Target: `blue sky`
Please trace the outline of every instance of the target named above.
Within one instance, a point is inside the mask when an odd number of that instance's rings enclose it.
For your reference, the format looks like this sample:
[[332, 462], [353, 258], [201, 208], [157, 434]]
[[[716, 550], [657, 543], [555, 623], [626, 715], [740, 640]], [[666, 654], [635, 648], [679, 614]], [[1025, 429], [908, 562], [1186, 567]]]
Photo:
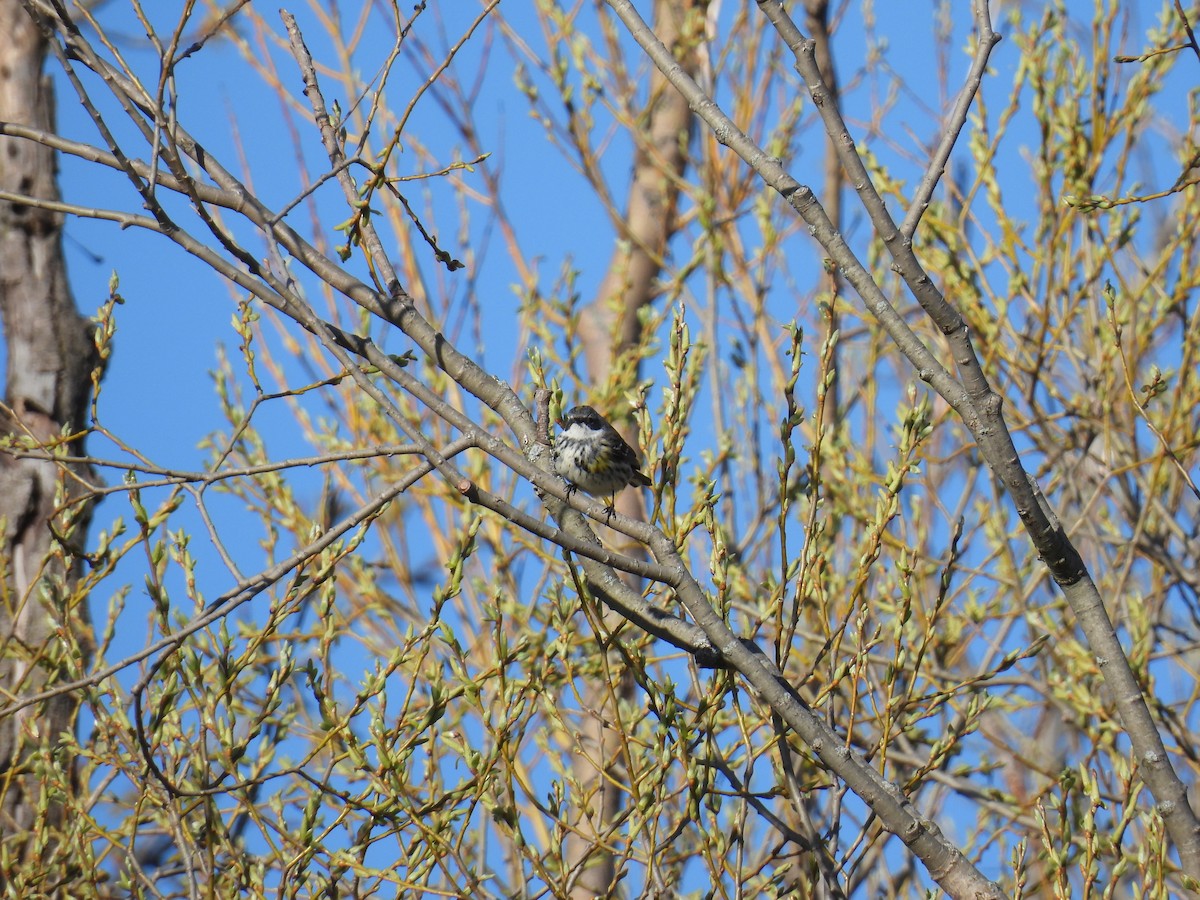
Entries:
[[[103, 423], [158, 464], [181, 469], [201, 469], [208, 454], [200, 445], [207, 434], [226, 426], [212, 388], [219, 343], [234, 356], [238, 339], [230, 325], [237, 297], [206, 268], [160, 236], [81, 218], [67, 223], [67, 257], [78, 307], [87, 314], [104, 300], [114, 270], [126, 303], [119, 309], [116, 351], [105, 381], [101, 407]], [[602, 277], [614, 240], [600, 207], [560, 156], [550, 151], [514, 88], [511, 60], [496, 47], [476, 105], [477, 118], [489, 129], [483, 141], [493, 155], [487, 164], [503, 165], [511, 186], [504, 197], [527, 245], [538, 247], [543, 288], [549, 290], [563, 267], [577, 267], [581, 294], [588, 298]], [[179, 119], [235, 172], [244, 151], [254, 189], [273, 207], [286, 203], [297, 193], [296, 155], [277, 95], [249, 70], [232, 44], [217, 40], [178, 68]], [[870, 32], [885, 63], [902, 71], [911, 91], [897, 95], [886, 141], [863, 143], [900, 170], [910, 189], [919, 173], [902, 155], [920, 153], [938, 126], [932, 116], [946, 100], [937, 81], [928, 4], [883, 3], [874, 10], [879, 19]], [[507, 379], [522, 366], [509, 350], [517, 345], [515, 274], [496, 235], [471, 234], [473, 248], [488, 247], [481, 269], [447, 276], [427, 261], [422, 274], [457, 297], [466, 297], [469, 278], [477, 279], [485, 362], [495, 375]], [[847, 20], [838, 47], [842, 80], [861, 79], [867, 87], [851, 96], [850, 124], [868, 119], [867, 100], [891, 89], [885, 65], [863, 69], [869, 45], [849, 37], [864, 30], [862, 21]], [[62, 191], [68, 202], [137, 210], [141, 204], [120, 176], [98, 177], [94, 167], [63, 160]], [[196, 533], [191, 547], [201, 560], [200, 585], [208, 600], [228, 587], [230, 579], [207, 544], [194, 513], [185, 508], [178, 521]], [[447, 161], [454, 157], [454, 138], [430, 96], [419, 105], [410, 129]], [[155, 62], [123, 4], [101, 9], [109, 25], [129, 37], [128, 59], [152, 80]], [[282, 408], [268, 413], [265, 432], [276, 456], [298, 456], [297, 432]], [[1015, 41], [1005, 39], [994, 52], [988, 90], [1003, 98], [1018, 64]], [[64, 135], [92, 141], [95, 133], [60, 77], [59, 118]], [[360, 72], [375, 72], [391, 47], [390, 33], [365, 38], [355, 60]], [[821, 256], [803, 236], [796, 238], [794, 277], [816, 279]], [[294, 11], [318, 60], [331, 53], [309, 9]], [[448, 19], [444, 33], [456, 37], [477, 6], [441, 4], [436, 11]], [[259, 557], [256, 529], [229, 543], [240, 562], [250, 571]], [[394, 102], [402, 102], [423, 74], [403, 59], [397, 65]], [[300, 79], [289, 59], [277, 46], [270, 51], [294, 96], [299, 96]], [[329, 227], [345, 218], [335, 190], [327, 187], [319, 196]], [[324, 171], [323, 157], [314, 134], [302, 135], [309, 175]], [[130, 623], [140, 622], [149, 603], [139, 594], [140, 574], [131, 570]], [[522, 4], [508, 4], [504, 14], [534, 42], [537, 33]], [[128, 512], [120, 495], [97, 510], [96, 528]], [[628, 150], [617, 144], [606, 159], [607, 169], [618, 177], [629, 165]], [[862, 243], [866, 228], [851, 201], [846, 233]], [[805, 146], [794, 161], [798, 176], [814, 165], [820, 151]], [[1181, 78], [1168, 84], [1167, 106], [1175, 97], [1183, 114], [1187, 85]], [[315, 473], [297, 473], [297, 484], [317, 498], [321, 477]], [[965, 53], [951, 55], [953, 89], [968, 63]], [[438, 238], [453, 251], [461, 247], [460, 236], [445, 229]], [[88, 449], [101, 458], [118, 452], [95, 439]], [[471, 42], [462, 53], [466, 72], [481, 44]], [[452, 195], [432, 185], [433, 202], [452, 205]], [[130, 647], [140, 646], [144, 631], [130, 624]], [[779, 309], [795, 299], [781, 284]], [[233, 519], [239, 517], [231, 501], [216, 500]], [[1139, 37], [1121, 50], [1134, 55], [1142, 50]], [[1019, 183], [1010, 196], [1018, 209], [1022, 201]], [[165, 20], [176, 4], [155, 6]], [[337, 96], [336, 86], [326, 80], [327, 100]], [[1136, 37], [1146, 23], [1133, 21], [1130, 34]], [[697, 450], [712, 437], [698, 432]], [[1070, 8], [1084, 10], [1090, 5], [1073, 1]], [[173, 206], [181, 220], [188, 210]], [[399, 340], [388, 350], [406, 349]], [[291, 375], [307, 380], [298, 367]], [[1020, 160], [1004, 160], [1016, 170]]]

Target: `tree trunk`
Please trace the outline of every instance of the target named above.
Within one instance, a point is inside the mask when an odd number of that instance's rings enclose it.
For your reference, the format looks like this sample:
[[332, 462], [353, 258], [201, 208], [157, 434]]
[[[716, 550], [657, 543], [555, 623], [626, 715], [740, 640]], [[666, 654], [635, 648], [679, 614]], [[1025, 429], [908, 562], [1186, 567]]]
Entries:
[[[87, 321], [77, 313], [69, 293], [61, 245], [61, 215], [47, 210], [0, 199], [0, 304], [7, 354], [4, 408], [0, 410], [0, 437], [46, 458], [0, 454], [0, 568], [0, 685], [5, 703], [40, 691], [77, 674], [86, 663], [89, 629], [86, 606], [76, 589], [80, 561], [64, 543], [75, 547], [84, 541], [87, 511], [64, 510], [62, 504], [80, 491], [68, 465], [45, 454], [82, 456], [81, 439], [55, 444], [60, 435], [77, 432], [84, 424], [96, 356]], [[61, 792], [74, 781], [75, 757], [61, 737], [73, 734], [79, 699], [66, 694], [0, 718], [0, 856], [7, 859], [0, 880], [5, 895], [61, 894], [63, 873], [52, 869], [65, 824]], [[54, 116], [51, 82], [42, 73], [47, 44], [18, 0], [0, 1], [0, 120], [53, 130]], [[0, 136], [0, 190], [48, 200], [58, 199], [54, 152], [32, 141]]]

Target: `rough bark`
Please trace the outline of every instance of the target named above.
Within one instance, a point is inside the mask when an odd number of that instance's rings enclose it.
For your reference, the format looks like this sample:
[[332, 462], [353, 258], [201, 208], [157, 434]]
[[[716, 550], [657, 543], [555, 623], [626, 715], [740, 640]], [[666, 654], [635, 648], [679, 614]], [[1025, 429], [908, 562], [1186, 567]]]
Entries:
[[[61, 216], [53, 212], [0, 200], [0, 302], [7, 356], [4, 409], [0, 410], [0, 437], [22, 447], [53, 447], [52, 453], [82, 454], [81, 440], [59, 441], [60, 436], [78, 431], [85, 421], [95, 354], [86, 320], [78, 314], [69, 292], [61, 244]], [[6, 699], [42, 690], [66, 673], [79, 671], [87, 641], [87, 612], [73, 589], [80, 563], [63, 544], [82, 544], [87, 515], [62, 511], [62, 502], [76, 490], [65, 464], [51, 459], [21, 458], [0, 452], [0, 566], [0, 686]], [[10, 864], [0, 876], [5, 892], [61, 892], [62, 880], [46, 874], [65, 822], [58, 791], [73, 779], [74, 762], [60, 738], [73, 732], [79, 699], [65, 695], [0, 719], [0, 837]], [[53, 129], [53, 87], [43, 73], [45, 40], [18, 0], [0, 1], [0, 120]], [[32, 141], [0, 137], [0, 190], [49, 199], [58, 199], [54, 152]], [[58, 883], [38, 885], [38, 869]]]

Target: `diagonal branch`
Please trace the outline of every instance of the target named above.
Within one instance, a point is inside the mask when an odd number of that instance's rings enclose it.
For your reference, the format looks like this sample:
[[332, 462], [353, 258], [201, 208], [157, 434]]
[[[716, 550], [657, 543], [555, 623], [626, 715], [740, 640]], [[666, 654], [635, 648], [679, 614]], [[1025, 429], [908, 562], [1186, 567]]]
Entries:
[[[645, 52], [680, 91], [722, 144], [729, 146], [793, 207], [809, 226], [814, 237], [840, 267], [865, 304], [916, 369], [919, 377], [930, 384], [958, 413], [978, 443], [985, 459], [1005, 486], [1037, 552], [1064, 591], [1113, 694], [1142, 775], [1153, 794], [1188, 876], [1200, 880], [1200, 824], [1186, 799], [1186, 789], [1172, 765], [1136, 677], [1121, 646], [1094, 581], [1032, 476], [1025, 471], [1001, 412], [1003, 401], [991, 388], [974, 351], [965, 322], [933, 284], [912, 251], [911, 240], [892, 221], [870, 179], [835, 104], [826, 103], [827, 90], [815, 62], [812, 42], [803, 36], [777, 0], [759, 0], [759, 5], [796, 56], [797, 66], [879, 235], [892, 253], [896, 267], [925, 310], [950, 341], [963, 381], [948, 373], [902, 319], [829, 220], [811, 190], [792, 179], [780, 163], [755, 144], [680, 67], [627, 0], [607, 1]], [[995, 41], [985, 0], [976, 0], [975, 9], [981, 56]], [[961, 93], [955, 113], [964, 114], [966, 96]], [[948, 151], [944, 141], [938, 154]]]

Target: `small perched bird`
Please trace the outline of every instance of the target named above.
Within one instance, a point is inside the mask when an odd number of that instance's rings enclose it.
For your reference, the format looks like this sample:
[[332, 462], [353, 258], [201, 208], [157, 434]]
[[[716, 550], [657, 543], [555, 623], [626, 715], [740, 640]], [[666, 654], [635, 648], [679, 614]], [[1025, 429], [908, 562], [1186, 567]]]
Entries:
[[573, 407], [565, 416], [565, 425], [556, 438], [554, 450], [554, 468], [556, 473], [568, 481], [572, 486], [596, 497], [608, 496], [610, 500], [608, 507], [610, 516], [615, 502], [615, 494], [627, 486], [649, 486], [652, 482], [640, 469], [641, 462], [638, 454], [604, 418], [589, 405]]

